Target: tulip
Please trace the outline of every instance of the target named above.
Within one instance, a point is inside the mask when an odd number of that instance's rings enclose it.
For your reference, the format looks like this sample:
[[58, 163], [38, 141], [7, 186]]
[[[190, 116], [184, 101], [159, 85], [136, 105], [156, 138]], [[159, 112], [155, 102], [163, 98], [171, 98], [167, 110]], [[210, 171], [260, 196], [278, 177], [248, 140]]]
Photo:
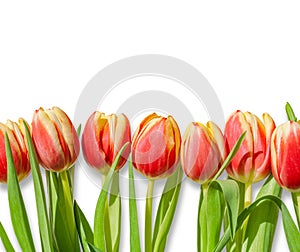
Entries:
[[[121, 149], [126, 143], [131, 142], [130, 124], [128, 118], [124, 114], [116, 115], [117, 114], [106, 115], [103, 113], [98, 112], [94, 112], [88, 119], [83, 132], [82, 139], [82, 148], [84, 157], [87, 163], [92, 167], [98, 170], [103, 174], [106, 175], [115, 159]], [[128, 147], [123, 153], [115, 169], [118, 170], [125, 164], [129, 154], [130, 148]]]
[[271, 135], [275, 128], [275, 123], [268, 113], [263, 113], [263, 122], [256, 116], [248, 112], [235, 111], [229, 118], [226, 124], [224, 136], [225, 136], [225, 143], [228, 149], [232, 149], [234, 145], [243, 132], [247, 132], [244, 140], [240, 148], [234, 157], [231, 163], [226, 170], [229, 176], [245, 184], [250, 184], [261, 180], [270, 174], [270, 151]]
[[272, 136], [271, 145], [271, 162], [272, 172], [275, 179], [280, 186], [290, 191], [295, 192], [300, 192], [300, 124], [296, 122], [290, 121], [277, 127], [274, 132]]
[[11, 147], [14, 163], [16, 170], [17, 176], [19, 181], [23, 180], [30, 172], [30, 167], [28, 150], [25, 136], [24, 123], [28, 124], [23, 119], [19, 119], [19, 123], [13, 122], [8, 120], [6, 124], [0, 123], [0, 183], [7, 183], [7, 163], [5, 147], [5, 133], [7, 133]]
[[79, 140], [73, 125], [66, 113], [57, 107], [53, 107], [52, 109], [45, 110], [42, 108], [36, 110], [33, 116], [32, 127], [32, 137], [40, 163], [47, 170], [57, 172], [65, 171], [71, 167], [76, 160], [79, 153]]
[[179, 127], [171, 115], [166, 118], [153, 113], [145, 118], [140, 124], [135, 133], [132, 142], [132, 159], [134, 167], [140, 172], [146, 176], [153, 179], [166, 177], [174, 171], [178, 162], [181, 140]]
[[184, 136], [183, 141], [181, 148], [181, 161], [182, 167], [187, 176], [191, 179], [201, 184], [209, 182], [217, 172], [221, 165], [224, 160], [225, 153], [224, 138], [222, 133], [218, 126], [212, 122], [208, 122], [206, 126], [200, 123], [192, 122], [187, 128]]

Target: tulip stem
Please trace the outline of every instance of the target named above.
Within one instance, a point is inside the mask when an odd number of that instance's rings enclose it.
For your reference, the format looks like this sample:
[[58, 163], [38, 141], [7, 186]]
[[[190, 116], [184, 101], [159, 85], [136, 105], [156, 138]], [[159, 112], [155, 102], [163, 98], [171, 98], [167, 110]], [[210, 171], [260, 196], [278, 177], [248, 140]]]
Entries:
[[252, 183], [250, 182], [251, 183], [246, 183], [245, 186], [245, 195], [244, 204], [244, 208], [246, 208], [251, 205], [252, 199]]
[[145, 252], [151, 252], [152, 250], [152, 208], [153, 196], [154, 184], [154, 180], [150, 179], [148, 181], [148, 185], [146, 201], [145, 218]]
[[[105, 233], [106, 249], [107, 251], [111, 251], [112, 250], [111, 237], [110, 221], [109, 210], [109, 206], [108, 197], [106, 197], [105, 204], [105, 211], [104, 215], [105, 221], [104, 220]], [[108, 175], [102, 175], [102, 189], [104, 186], [104, 184], [106, 180], [107, 176]]]
[[298, 214], [296, 214], [298, 223], [298, 227], [300, 231], [300, 191], [299, 193], [295, 193], [296, 195], [297, 202]]

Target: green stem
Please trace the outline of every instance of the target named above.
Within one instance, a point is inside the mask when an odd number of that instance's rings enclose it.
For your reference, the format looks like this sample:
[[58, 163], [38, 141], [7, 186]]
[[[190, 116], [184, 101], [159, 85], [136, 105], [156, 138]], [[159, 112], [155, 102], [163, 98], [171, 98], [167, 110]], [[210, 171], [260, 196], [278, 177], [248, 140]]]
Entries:
[[252, 183], [246, 183], [245, 186], [245, 195], [244, 204], [244, 208], [247, 208], [250, 204], [251, 206], [252, 198]]
[[297, 205], [297, 210], [298, 212], [296, 213], [298, 225], [298, 229], [300, 230], [300, 192], [296, 193], [295, 193]]
[[207, 196], [208, 188], [209, 184], [207, 183], [203, 184], [202, 183], [201, 190], [202, 190], [201, 195], [202, 195], [202, 199], [200, 198], [199, 206], [198, 221], [199, 225], [198, 234], [198, 251], [205, 252], [203, 251], [207, 251], [208, 247], [207, 240], [208, 242], [207, 231], [207, 218], [206, 214], [207, 200]]
[[152, 252], [152, 208], [153, 196], [154, 184], [154, 180], [150, 179], [148, 181], [147, 197], [146, 200], [145, 219], [145, 252]]
[[[110, 225], [109, 207], [108, 197], [107, 196], [105, 203], [105, 220], [104, 218], [105, 222], [105, 236], [106, 248], [106, 252], [111, 252], [112, 250], [111, 234]], [[107, 175], [102, 175], [102, 185], [103, 187], [106, 180]]]

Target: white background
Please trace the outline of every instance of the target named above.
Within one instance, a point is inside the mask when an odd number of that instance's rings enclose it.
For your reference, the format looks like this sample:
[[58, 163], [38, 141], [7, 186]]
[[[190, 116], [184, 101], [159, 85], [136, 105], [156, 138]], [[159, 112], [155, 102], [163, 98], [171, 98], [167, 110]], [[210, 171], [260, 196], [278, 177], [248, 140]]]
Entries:
[[[300, 115], [298, 86], [300, 82], [300, 32], [300, 7], [297, 1], [201, 1], [152, 1], [145, 3], [138, 1], [110, 1], [110, 3], [95, 1], [63, 1], [52, 1], [48, 3], [40, 1], [0, 1], [0, 108], [0, 121], [4, 123], [8, 119], [17, 120], [19, 116], [31, 121], [33, 111], [41, 106], [47, 108], [56, 105], [63, 109], [73, 118], [78, 97], [89, 80], [104, 67], [122, 58], [139, 54], [152, 53], [169, 55], [184, 60], [198, 69], [209, 81], [218, 95], [226, 117], [236, 109], [248, 110], [259, 115], [266, 111], [272, 115], [278, 125], [286, 120], [284, 109], [285, 102], [290, 101], [296, 112]], [[166, 251], [196, 251], [196, 221], [199, 187], [185, 179]], [[76, 177], [76, 198], [92, 224], [93, 215], [99, 188], [87, 178], [84, 171], [79, 165]], [[38, 233], [32, 182], [30, 177], [21, 183], [34, 237], [39, 238]], [[17, 248], [17, 244], [10, 225], [7, 197], [5, 186], [0, 185], [0, 218]], [[129, 235], [127, 201], [123, 200], [123, 225], [121, 251], [129, 251]], [[280, 219], [272, 251], [288, 251]], [[139, 203], [141, 231], [143, 227], [143, 199]], [[284, 199], [290, 207], [289, 194], [285, 193]]]

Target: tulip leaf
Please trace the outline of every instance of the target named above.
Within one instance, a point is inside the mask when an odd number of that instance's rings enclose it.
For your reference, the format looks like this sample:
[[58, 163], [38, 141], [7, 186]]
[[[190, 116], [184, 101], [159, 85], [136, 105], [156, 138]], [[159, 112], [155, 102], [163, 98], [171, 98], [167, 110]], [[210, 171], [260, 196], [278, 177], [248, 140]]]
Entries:
[[89, 248], [91, 252], [103, 252], [103, 251], [95, 247], [93, 244], [89, 243], [88, 244]]
[[25, 207], [24, 202], [18, 181], [11, 148], [7, 133], [5, 133], [5, 141], [7, 162], [8, 178], [8, 196], [10, 212], [12, 224], [17, 238], [21, 248], [24, 251], [35, 251], [35, 249], [29, 224], [28, 218]]
[[165, 185], [162, 197], [161, 197], [155, 223], [156, 228], [154, 232], [153, 247], [153, 251], [156, 252], [164, 251], [167, 239], [168, 233], [169, 233], [174, 216], [178, 200], [181, 187], [183, 172], [180, 164], [177, 169], [173, 175], [169, 177]]
[[245, 131], [239, 138], [235, 144], [225, 160], [217, 173], [213, 178], [212, 181], [216, 180], [228, 166], [238, 151], [245, 137], [247, 132]]
[[[237, 224], [237, 228], [241, 226], [251, 213], [261, 204], [266, 201], [270, 201], [277, 205], [277, 207], [281, 210], [284, 229], [288, 245], [291, 252], [296, 252], [300, 251], [300, 242], [299, 244], [300, 237], [300, 233], [297, 228], [286, 206], [283, 201], [279, 198], [275, 196], [271, 195], [267, 195], [261, 197], [254, 202], [248, 207], [242, 211], [238, 218]], [[219, 252], [223, 249], [230, 238], [230, 230], [231, 229], [227, 228], [222, 238], [217, 245], [214, 251]]]
[[32, 174], [34, 186], [36, 203], [38, 218], [39, 231], [40, 231], [41, 244], [43, 251], [54, 251], [52, 235], [51, 228], [48, 216], [44, 187], [41, 174], [39, 165], [36, 153], [29, 130], [26, 123], [24, 123], [28, 148], [30, 163]]
[[299, 193], [297, 193], [291, 192], [293, 204], [297, 219], [297, 222], [299, 230], [300, 230], [300, 217], [299, 208], [300, 206], [298, 206], [299, 202]]
[[228, 223], [230, 234], [231, 240], [234, 237], [237, 225], [237, 221], [239, 210], [239, 187], [236, 181], [232, 180], [227, 180], [223, 181], [212, 181], [207, 189], [207, 185], [202, 185], [202, 199], [199, 200], [203, 202], [200, 207], [199, 205], [200, 211], [198, 218], [199, 228], [198, 235], [198, 251], [212, 251], [219, 241], [222, 224], [224, 213], [224, 206], [226, 206], [226, 210]]
[[296, 117], [294, 112], [290, 104], [287, 102], [285, 107], [288, 119], [292, 121], [296, 121], [295, 122], [297, 121], [297, 117]]
[[131, 156], [129, 159], [128, 171], [129, 173], [129, 204], [130, 224], [130, 251], [135, 252], [141, 252], [140, 239], [139, 231], [138, 218], [136, 202], [135, 188], [134, 181], [133, 166], [132, 168]]
[[120, 195], [119, 178], [119, 174], [120, 173], [116, 172], [113, 177], [112, 182], [110, 195], [109, 204], [109, 212], [110, 228], [111, 234], [112, 252], [116, 252], [119, 251], [120, 238], [121, 232], [121, 199]]
[[[246, 230], [243, 247], [244, 247], [246, 251], [271, 251], [274, 235], [276, 228], [278, 218], [278, 214], [279, 210], [277, 206], [274, 202], [270, 201], [264, 201], [253, 210], [253, 212], [249, 215], [248, 224]], [[260, 198], [267, 195], [272, 195], [280, 198], [282, 189], [275, 180], [271, 174], [262, 187], [257, 195], [256, 199]]]
[[74, 203], [74, 212], [76, 223], [78, 234], [80, 238], [81, 245], [84, 252], [91, 252], [89, 244], [93, 242], [93, 233], [91, 228], [84, 214], [80, 208], [76, 201]]
[[94, 222], [94, 246], [99, 249], [103, 251], [106, 251], [105, 230], [105, 207], [107, 199], [107, 196], [110, 184], [114, 174], [115, 169], [117, 165], [122, 154], [129, 144], [127, 142], [122, 148], [118, 154], [112, 165], [112, 166], [106, 178], [98, 199], [95, 211]]
[[1, 222], [0, 223], [0, 237], [4, 246], [4, 248], [5, 248], [7, 252], [15, 252], [14, 248], [13, 247], [5, 230]]

